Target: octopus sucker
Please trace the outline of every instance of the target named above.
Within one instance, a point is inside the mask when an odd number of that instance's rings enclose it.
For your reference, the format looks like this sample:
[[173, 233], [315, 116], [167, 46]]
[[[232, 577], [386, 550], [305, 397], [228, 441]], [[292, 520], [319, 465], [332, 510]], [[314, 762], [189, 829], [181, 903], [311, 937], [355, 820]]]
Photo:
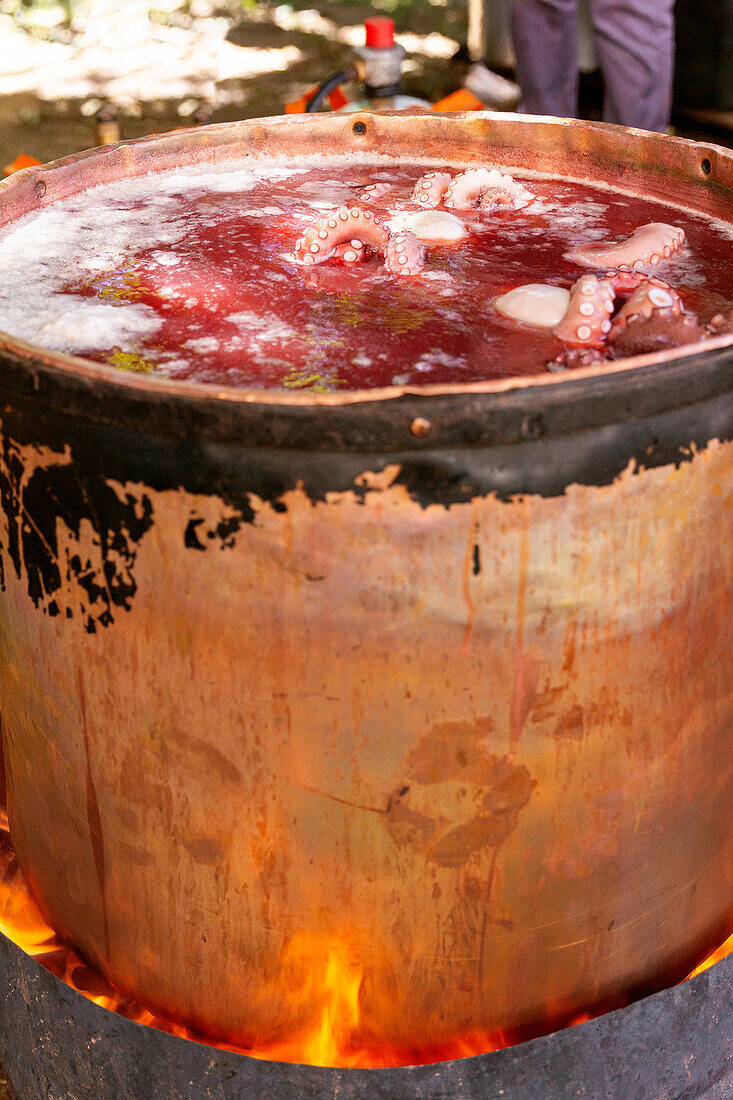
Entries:
[[389, 233], [379, 218], [362, 206], [353, 205], [343, 207], [329, 215], [319, 218], [308, 227], [296, 243], [293, 254], [296, 260], [306, 264], [322, 263], [332, 258], [337, 247], [354, 239], [376, 251], [385, 252], [389, 238]]
[[478, 209], [485, 195], [489, 209], [508, 208], [518, 210], [529, 204], [535, 198], [530, 191], [508, 174], [503, 174], [496, 168], [467, 169], [455, 177], [444, 194], [443, 201], [447, 209]]
[[579, 347], [577, 348], [566, 348], [557, 356], [545, 364], [547, 370], [554, 373], [558, 373], [567, 370], [580, 369], [602, 365], [608, 363], [609, 359], [605, 349]]
[[426, 209], [433, 209], [438, 207], [452, 179], [450, 172], [428, 172], [419, 178], [414, 187], [412, 195], [412, 201]]
[[642, 283], [647, 280], [648, 276], [637, 271], [631, 271], [627, 266], [622, 268], [607, 270], [604, 277], [610, 281], [617, 294], [622, 295], [629, 294], [637, 288]]
[[385, 267], [390, 273], [402, 276], [410, 276], [418, 274], [423, 270], [425, 262], [425, 248], [421, 241], [411, 231], [402, 231], [391, 235], [385, 253]]
[[626, 239], [611, 245], [586, 244], [567, 254], [567, 258], [582, 265], [597, 268], [628, 268], [632, 270], [646, 264], [657, 265], [664, 259], [668, 258], [681, 247], [685, 239], [684, 230], [665, 223], [649, 223], [638, 228]]
[[496, 299], [494, 305], [504, 316], [536, 327], [555, 328], [566, 314], [570, 298], [570, 292], [564, 288], [547, 284], [528, 284], [514, 288]]
[[609, 339], [613, 339], [614, 335], [633, 318], [640, 315], [649, 318], [655, 311], [664, 310], [668, 316], [679, 316], [683, 311], [682, 300], [679, 295], [671, 286], [656, 278], [650, 278], [643, 281], [632, 293], [614, 319], [609, 334]]
[[393, 185], [386, 182], [379, 182], [366, 185], [359, 190], [356, 197], [358, 202], [365, 204], [376, 202], [383, 198], [393, 190]]
[[364, 262], [370, 258], [372, 254], [372, 250], [361, 241], [356, 239], [353, 239], [336, 246], [331, 258], [333, 262], [342, 263], [348, 266]]
[[611, 328], [611, 316], [614, 310], [616, 294], [612, 282], [607, 279], [593, 275], [583, 275], [571, 288], [568, 307], [562, 319], [554, 329], [554, 334], [561, 340], [572, 347], [599, 347], [604, 343]]

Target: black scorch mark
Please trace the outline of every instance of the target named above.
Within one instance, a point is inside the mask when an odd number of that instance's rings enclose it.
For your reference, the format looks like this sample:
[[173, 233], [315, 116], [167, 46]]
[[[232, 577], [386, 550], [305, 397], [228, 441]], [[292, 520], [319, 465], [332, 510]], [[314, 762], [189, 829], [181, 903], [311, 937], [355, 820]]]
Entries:
[[220, 549], [232, 549], [236, 543], [236, 536], [244, 522], [253, 522], [239, 512], [237, 515], [227, 517], [211, 525], [207, 525], [207, 521], [202, 516], [192, 515], [186, 526], [184, 534], [184, 545], [188, 548], [204, 552], [212, 543], [218, 545]]
[[137, 588], [133, 573], [139, 542], [153, 524], [153, 506], [147, 494], [139, 497], [123, 490], [117, 491], [98, 475], [84, 476], [69, 455], [23, 451], [3, 435], [0, 439], [0, 496], [6, 527], [0, 550], [2, 587], [9, 561], [19, 580], [25, 578], [28, 594], [39, 609], [52, 616], [63, 614], [68, 618], [81, 616], [89, 633], [112, 623], [117, 610], [128, 610]]

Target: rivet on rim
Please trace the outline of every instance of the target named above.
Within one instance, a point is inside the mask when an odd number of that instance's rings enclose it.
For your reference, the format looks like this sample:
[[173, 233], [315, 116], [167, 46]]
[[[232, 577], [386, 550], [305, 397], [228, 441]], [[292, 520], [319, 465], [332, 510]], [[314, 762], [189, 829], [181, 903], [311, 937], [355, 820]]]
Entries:
[[524, 417], [521, 424], [521, 433], [523, 438], [527, 440], [535, 440], [540, 438], [544, 432], [544, 424], [541, 414], [531, 414]]
[[39, 198], [43, 198], [47, 192], [47, 184], [42, 180], [38, 180], [35, 185], [36, 194]]
[[432, 429], [432, 424], [428, 419], [421, 417], [416, 417], [412, 422], [410, 426], [410, 430], [413, 435], [418, 438], [423, 438], [427, 436]]

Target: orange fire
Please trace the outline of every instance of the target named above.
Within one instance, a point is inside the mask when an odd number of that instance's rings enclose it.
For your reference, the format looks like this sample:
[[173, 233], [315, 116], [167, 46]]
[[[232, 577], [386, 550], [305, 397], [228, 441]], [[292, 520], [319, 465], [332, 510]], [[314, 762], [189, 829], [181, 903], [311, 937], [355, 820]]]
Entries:
[[703, 972], [711, 967], [715, 964], [733, 953], [733, 935], [731, 935], [722, 945], [700, 963], [691, 973], [688, 977], [692, 978]]
[[[352, 1038], [358, 1027], [360, 1015], [359, 998], [363, 977], [362, 968], [351, 959], [347, 946], [340, 944], [319, 944], [303, 933], [294, 937], [286, 947], [282, 961], [283, 969], [291, 973], [304, 975], [304, 979], [290, 990], [291, 1005], [306, 1010], [306, 1024], [288, 1038], [268, 1042], [260, 1056], [278, 1061], [294, 1061], [318, 1066], [351, 1065], [359, 1064], [359, 1051], [352, 1051]], [[260, 1057], [259, 1050], [247, 1051]]]
[[[302, 933], [292, 939], [283, 953], [282, 968], [302, 977], [294, 981], [291, 996], [293, 1004], [303, 1008], [304, 1024], [287, 1038], [260, 1040], [252, 1047], [244, 1048], [210, 1039], [180, 1024], [154, 1014], [129, 997], [122, 995], [66, 945], [44, 920], [27, 887], [13, 851], [5, 815], [0, 810], [0, 932], [71, 987], [96, 1004], [142, 1024], [195, 1041], [261, 1059], [313, 1065], [369, 1068], [434, 1062], [485, 1053], [511, 1044], [512, 1039], [477, 1031], [427, 1050], [412, 1046], [403, 1049], [360, 1036], [360, 994], [364, 975], [346, 944], [319, 943]], [[697, 975], [733, 951], [733, 935], [688, 976]], [[585, 1012], [566, 1022], [566, 1026], [573, 1026], [593, 1018]]]

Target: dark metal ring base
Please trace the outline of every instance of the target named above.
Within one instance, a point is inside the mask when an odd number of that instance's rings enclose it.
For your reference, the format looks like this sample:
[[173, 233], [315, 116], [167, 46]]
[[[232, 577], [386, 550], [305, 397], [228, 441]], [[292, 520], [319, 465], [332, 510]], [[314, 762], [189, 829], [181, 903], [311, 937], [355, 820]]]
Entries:
[[0, 934], [0, 1050], [15, 1100], [336, 1100], [500, 1100], [651, 1100], [729, 1100], [733, 1094], [733, 954], [693, 979], [584, 1024], [516, 1046], [480, 1056], [424, 1066], [373, 1070], [321, 1068], [257, 1060], [176, 1037], [141, 1025], [96, 1006], [47, 971], [4, 936]]

